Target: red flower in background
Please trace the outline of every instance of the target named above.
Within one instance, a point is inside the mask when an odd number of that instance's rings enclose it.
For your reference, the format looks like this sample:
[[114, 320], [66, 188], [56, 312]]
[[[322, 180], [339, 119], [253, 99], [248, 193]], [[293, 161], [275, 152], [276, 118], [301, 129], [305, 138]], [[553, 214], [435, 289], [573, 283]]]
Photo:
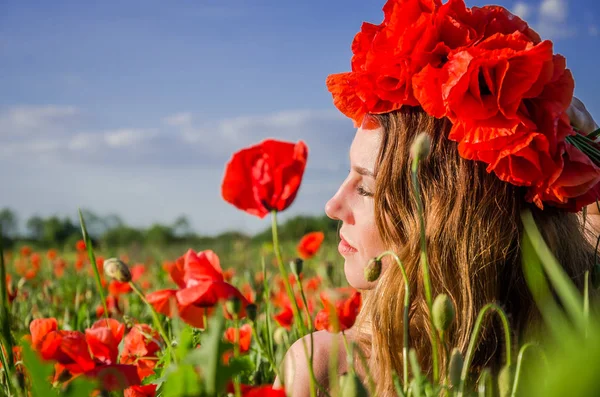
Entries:
[[55, 380], [59, 379], [66, 370], [70, 376], [84, 375], [91, 378], [97, 379], [105, 390], [121, 390], [131, 386], [140, 384], [136, 366], [117, 364], [118, 346], [124, 333], [124, 325], [114, 320], [103, 319], [96, 322], [91, 328], [87, 329], [85, 334], [77, 331], [58, 330], [57, 320], [53, 318], [32, 320], [30, 328], [32, 346], [39, 352], [43, 359], [56, 362], [55, 373]]
[[148, 324], [135, 324], [124, 338], [124, 345], [120, 359], [122, 364], [131, 364], [136, 366], [139, 377], [143, 379], [148, 376], [154, 374], [154, 369], [157, 362], [157, 355], [161, 348], [162, 340], [157, 331], [153, 330]]
[[320, 296], [324, 307], [317, 315], [315, 319], [315, 329], [320, 330], [326, 329], [329, 332], [335, 333], [346, 330], [352, 327], [360, 310], [362, 301], [360, 292], [350, 288], [340, 288], [335, 290], [323, 291]]
[[[274, 389], [272, 385], [254, 386], [242, 384], [241, 387], [242, 397], [286, 397], [285, 389]], [[233, 394], [234, 392], [234, 387], [233, 383], [229, 383], [227, 389], [228, 393]]]
[[[239, 337], [240, 353], [244, 353], [248, 352], [250, 347], [252, 335], [252, 329], [250, 324], [244, 324], [239, 330]], [[235, 343], [235, 328], [231, 327], [225, 331], [225, 340], [233, 344]]]
[[212, 251], [208, 250], [197, 253], [190, 249], [186, 254], [178, 259], [175, 264], [170, 267], [170, 274], [173, 281], [178, 285], [179, 289], [169, 289], [157, 291], [147, 295], [148, 302], [152, 304], [156, 310], [165, 315], [171, 317], [171, 302], [173, 301], [178, 311], [179, 316], [187, 323], [198, 328], [204, 328], [203, 317], [207, 308], [211, 308], [221, 301], [234, 297], [239, 298], [242, 303], [242, 310], [239, 314], [240, 318], [245, 316], [245, 308], [248, 302], [238, 289], [224, 281], [223, 274], [218, 256]]
[[227, 165], [222, 185], [222, 195], [225, 200], [240, 209], [258, 217], [263, 218], [272, 210], [282, 211], [291, 205], [295, 198], [301, 183], [308, 156], [308, 148], [304, 142], [293, 143], [274, 140], [266, 140], [258, 144], [235, 153]]
[[78, 240], [75, 245], [77, 251], [80, 252], [85, 252], [86, 250], [86, 245], [84, 240]]
[[311, 232], [303, 236], [298, 244], [297, 249], [299, 256], [303, 259], [309, 259], [313, 257], [317, 253], [320, 248], [325, 236], [323, 232], [318, 231], [316, 232]]
[[133, 386], [125, 390], [124, 391], [124, 397], [155, 397], [156, 393], [157, 385], [155, 384], [150, 384], [143, 386]]

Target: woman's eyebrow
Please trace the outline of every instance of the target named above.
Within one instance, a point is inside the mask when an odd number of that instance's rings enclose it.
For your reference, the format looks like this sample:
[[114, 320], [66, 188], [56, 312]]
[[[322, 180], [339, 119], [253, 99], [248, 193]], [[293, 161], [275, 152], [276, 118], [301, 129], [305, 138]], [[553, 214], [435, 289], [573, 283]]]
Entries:
[[369, 176], [373, 178], [377, 177], [376, 176], [373, 172], [366, 168], [358, 166], [353, 166], [352, 168], [359, 174], [365, 176]]

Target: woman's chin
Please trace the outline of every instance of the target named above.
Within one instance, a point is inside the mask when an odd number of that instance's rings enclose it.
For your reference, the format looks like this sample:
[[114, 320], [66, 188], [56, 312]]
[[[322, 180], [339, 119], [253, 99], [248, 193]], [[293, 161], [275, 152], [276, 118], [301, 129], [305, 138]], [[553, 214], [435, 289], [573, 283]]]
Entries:
[[361, 266], [348, 259], [344, 263], [344, 271], [346, 279], [350, 286], [358, 290], [365, 290], [374, 289], [376, 282], [368, 282], [364, 276], [364, 272], [365, 266]]

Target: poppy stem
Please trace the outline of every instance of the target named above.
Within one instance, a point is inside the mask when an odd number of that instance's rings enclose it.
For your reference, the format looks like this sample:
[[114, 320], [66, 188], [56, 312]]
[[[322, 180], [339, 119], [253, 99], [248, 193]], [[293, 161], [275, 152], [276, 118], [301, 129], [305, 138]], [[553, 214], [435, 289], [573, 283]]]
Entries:
[[277, 218], [277, 211], [272, 209], [272, 231], [274, 251], [275, 253], [280, 273], [283, 279], [284, 286], [286, 290], [290, 303], [294, 318], [301, 332], [301, 337], [308, 333], [304, 325], [304, 323], [300, 315], [300, 310], [289, 281], [288, 273], [283, 263], [278, 237]]
[[[424, 213], [424, 207], [421, 195], [418, 173], [420, 157], [418, 155], [413, 158], [411, 169], [412, 182], [419, 220], [420, 226], [420, 244], [421, 258], [420, 262], [422, 270], [424, 289], [426, 302], [428, 307], [431, 329], [434, 330], [432, 307], [433, 303], [432, 294], [432, 286], [429, 271], [426, 240]], [[432, 332], [430, 338], [432, 346], [433, 381], [437, 382], [439, 378], [439, 360], [438, 353], [439, 349], [438, 344], [438, 337], [436, 332]]]
[[97, 268], [95, 255], [93, 251], [92, 242], [85, 225], [85, 221], [82, 214], [81, 209], [78, 209], [78, 213], [82, 232], [83, 239], [85, 243], [89, 259], [94, 272], [95, 278], [102, 304], [104, 309], [104, 313], [108, 327], [109, 314], [108, 307], [98, 268]]
[[392, 251], [385, 251], [376, 258], [381, 261], [386, 256], [391, 256], [396, 263], [402, 274], [404, 281], [404, 287], [405, 291], [404, 302], [403, 327], [403, 383], [404, 393], [407, 394], [409, 385], [408, 378], [408, 355], [409, 343], [410, 301], [410, 283], [404, 266], [397, 255]]
[[12, 371], [14, 367], [13, 348], [13, 344], [12, 335], [10, 329], [10, 315], [8, 295], [6, 280], [6, 269], [4, 260], [3, 243], [2, 230], [0, 224], [0, 301], [1, 305], [0, 310], [0, 315], [2, 342], [2, 347], [4, 351], [2, 355], [3, 366], [6, 369], [7, 387], [9, 394], [12, 394], [12, 378], [13, 380]]
[[[237, 313], [233, 313], [234, 327], [234, 358], [238, 358], [240, 354], [240, 338], [239, 319]], [[241, 391], [240, 378], [238, 374], [234, 378], [234, 388], [236, 397], [241, 397]]]
[[[129, 283], [132, 289], [149, 308], [154, 322], [155, 326], [166, 344], [169, 351], [171, 350], [172, 344], [159, 318], [157, 313], [154, 308], [146, 299], [142, 291], [137, 287], [133, 281], [130, 281]], [[173, 356], [175, 363], [178, 359], [174, 356]]]

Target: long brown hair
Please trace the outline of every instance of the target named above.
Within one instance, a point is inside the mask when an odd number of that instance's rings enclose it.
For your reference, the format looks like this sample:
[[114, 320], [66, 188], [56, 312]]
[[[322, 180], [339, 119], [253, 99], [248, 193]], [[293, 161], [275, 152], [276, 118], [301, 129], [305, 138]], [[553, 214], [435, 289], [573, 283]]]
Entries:
[[[410, 347], [415, 349], [423, 370], [431, 374], [432, 364], [430, 339], [432, 332], [429, 321], [420, 265], [420, 230], [418, 213], [411, 184], [410, 147], [417, 133], [425, 132], [431, 136], [431, 152], [420, 164], [419, 179], [424, 208], [425, 228], [433, 296], [445, 292], [453, 301], [456, 313], [454, 322], [445, 338], [450, 348], [457, 347], [464, 355], [479, 310], [487, 303], [497, 302], [508, 314], [514, 336], [513, 342], [518, 345], [528, 325], [539, 322], [539, 314], [522, 274], [520, 243], [523, 229], [520, 217], [522, 209], [530, 209], [547, 243], [577, 287], [581, 289], [585, 272], [593, 266], [593, 248], [586, 238], [586, 231], [578, 215], [547, 206], [543, 211], [525, 201], [523, 188], [506, 183], [486, 171], [486, 163], [460, 158], [456, 142], [446, 139], [451, 125], [447, 119], [435, 119], [418, 108], [405, 107], [398, 111], [376, 116], [384, 130], [376, 171], [375, 207], [377, 227], [386, 246], [395, 251], [406, 268], [411, 288], [410, 331]], [[390, 264], [373, 290], [365, 292], [363, 309], [358, 329], [369, 329], [359, 339], [370, 356], [370, 368], [377, 378], [377, 396], [393, 395], [392, 371], [402, 375], [403, 307], [404, 296], [403, 279], [397, 266]], [[498, 322], [490, 320], [484, 326], [471, 366], [476, 375], [485, 366], [497, 371], [503, 360], [504, 337]], [[447, 367], [445, 355], [441, 355], [442, 375]]]

